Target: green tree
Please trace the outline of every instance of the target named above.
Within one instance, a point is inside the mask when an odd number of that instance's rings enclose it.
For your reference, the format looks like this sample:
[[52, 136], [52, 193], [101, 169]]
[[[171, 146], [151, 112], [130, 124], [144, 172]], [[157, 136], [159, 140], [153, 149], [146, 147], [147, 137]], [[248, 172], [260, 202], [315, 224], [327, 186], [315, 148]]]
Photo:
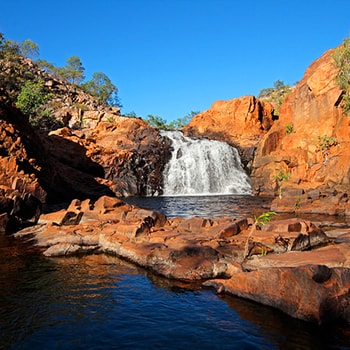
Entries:
[[336, 49], [333, 56], [336, 67], [340, 69], [336, 77], [336, 81], [339, 86], [343, 91], [343, 106], [345, 113], [350, 113], [350, 38], [345, 38], [341, 46]]
[[92, 75], [91, 80], [83, 84], [83, 88], [89, 93], [97, 98], [100, 103], [110, 105], [121, 107], [118, 95], [118, 90], [116, 86], [115, 86], [107, 75], [101, 72], [97, 72]]
[[131, 112], [128, 112], [124, 114], [123, 115], [123, 116], [131, 118], [136, 118], [137, 116], [137, 114], [133, 111], [129, 111]]
[[40, 68], [44, 70], [48, 73], [57, 77], [58, 78], [60, 77], [57, 70], [57, 67], [56, 67], [51, 63], [47, 61], [42, 59], [38, 59], [37, 61], [36, 59], [36, 63], [39, 67]]
[[8, 40], [4, 40], [2, 46], [2, 57], [6, 59], [10, 59], [14, 57], [14, 56], [18, 56], [20, 53], [20, 45], [19, 43], [12, 40], [6, 39]]
[[168, 129], [180, 129], [187, 125], [195, 115], [199, 114], [201, 112], [192, 111], [185, 116], [181, 118], [181, 117], [169, 123], [168, 127], [170, 128]]
[[259, 92], [258, 97], [261, 98], [266, 97], [272, 94], [275, 90], [274, 88], [264, 88]]
[[169, 127], [165, 119], [161, 118], [163, 117], [155, 116], [150, 114], [146, 116], [145, 122], [146, 122], [151, 126], [155, 127], [159, 129], [165, 130], [169, 130]]
[[44, 81], [40, 80], [36, 82], [32, 81], [28, 81], [23, 85], [17, 98], [16, 105], [25, 115], [29, 116], [31, 121], [34, 121], [39, 113], [43, 112], [43, 108], [47, 101], [49, 100], [50, 96], [45, 90]]
[[64, 79], [73, 84], [79, 84], [85, 79], [84, 74], [85, 68], [84, 68], [80, 59], [78, 56], [70, 56], [66, 61], [66, 65], [62, 68], [58, 69], [57, 71], [61, 76]]
[[28, 80], [34, 79], [33, 73], [29, 70], [27, 65], [23, 63], [23, 57], [20, 53], [20, 44], [14, 41], [5, 39], [4, 35], [1, 32], [0, 39], [0, 88], [4, 89], [12, 102], [15, 102], [18, 95], [20, 89], [24, 82]]
[[39, 55], [39, 49], [38, 45], [29, 39], [27, 39], [21, 44], [20, 49], [20, 53], [24, 56], [29, 58], [33, 60], [37, 58]]
[[278, 80], [274, 82], [274, 89], [276, 90], [280, 90], [284, 89], [288, 87], [288, 85], [285, 85], [283, 81], [279, 80]]

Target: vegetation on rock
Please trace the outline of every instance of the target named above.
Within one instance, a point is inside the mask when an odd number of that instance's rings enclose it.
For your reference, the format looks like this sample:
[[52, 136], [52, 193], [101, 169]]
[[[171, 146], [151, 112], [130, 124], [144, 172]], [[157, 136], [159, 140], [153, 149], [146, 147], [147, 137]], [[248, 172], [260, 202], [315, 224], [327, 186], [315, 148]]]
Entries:
[[295, 132], [294, 125], [293, 123], [289, 123], [287, 124], [286, 125], [286, 134], [289, 135]]
[[112, 82], [107, 75], [101, 72], [93, 73], [91, 81], [86, 82], [82, 85], [85, 90], [86, 91], [97, 98], [100, 103], [106, 105], [111, 105], [121, 107], [118, 95], [118, 90], [116, 86]]
[[252, 235], [255, 229], [261, 229], [266, 223], [270, 222], [273, 216], [277, 215], [277, 213], [272, 211], [268, 212], [265, 212], [258, 216], [254, 216], [254, 222], [246, 240], [245, 247], [243, 255], [243, 259], [245, 259], [249, 254], [249, 242]]
[[29, 116], [31, 124], [37, 126], [42, 118], [52, 118], [50, 112], [45, 107], [46, 102], [51, 98], [51, 94], [46, 91], [43, 80], [39, 79], [36, 81], [26, 81], [22, 87], [17, 97], [16, 104], [17, 106], [24, 114]]
[[[83, 64], [78, 56], [72, 56], [67, 59], [64, 67], [58, 67], [42, 59], [35, 60], [39, 55], [39, 46], [30, 40], [26, 40], [22, 43], [6, 39], [0, 32], [0, 87], [10, 99], [24, 114], [28, 116], [31, 123], [42, 130], [49, 130], [62, 124], [56, 122], [52, 116], [57, 109], [68, 105], [72, 106], [83, 103], [79, 94], [86, 93], [89, 98], [95, 101], [93, 111], [99, 105], [121, 107], [119, 100], [117, 87], [113, 84], [106, 74], [100, 72], [92, 74], [92, 80], [84, 82], [85, 77]], [[52, 84], [58, 87], [52, 94]], [[65, 87], [59, 91], [59, 86]]]
[[282, 185], [284, 181], [288, 181], [290, 178], [291, 174], [289, 173], [284, 172], [283, 170], [279, 170], [273, 177], [277, 184], [278, 191], [279, 195], [279, 198], [282, 198]]
[[335, 64], [339, 69], [339, 71], [336, 77], [336, 81], [341, 89], [343, 90], [343, 108], [346, 114], [350, 114], [350, 38], [345, 38], [341, 46], [336, 49], [333, 56]]
[[325, 158], [326, 162], [328, 160], [328, 156], [330, 149], [338, 144], [337, 138], [333, 137], [330, 137], [325, 134], [322, 136], [318, 135], [318, 138], [317, 151], [320, 151]]
[[163, 118], [162, 117], [156, 116], [149, 114], [145, 120], [149, 125], [157, 128], [163, 130], [175, 130], [180, 129], [188, 124], [193, 117], [198, 114], [200, 113], [198, 112], [192, 111], [185, 116], [181, 118], [181, 117], [169, 123]]
[[282, 104], [285, 99], [291, 92], [291, 87], [280, 80], [278, 80], [274, 82], [274, 87], [272, 88], [265, 88], [260, 91], [258, 97], [267, 100], [273, 104], [275, 108], [275, 114], [279, 115], [279, 111]]

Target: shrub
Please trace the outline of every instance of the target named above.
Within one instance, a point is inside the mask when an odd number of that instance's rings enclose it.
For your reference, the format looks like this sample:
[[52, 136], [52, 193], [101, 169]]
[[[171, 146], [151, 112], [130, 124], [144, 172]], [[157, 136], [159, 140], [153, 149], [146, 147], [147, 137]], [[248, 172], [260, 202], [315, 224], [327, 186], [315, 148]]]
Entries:
[[39, 109], [41, 107], [47, 102], [49, 98], [49, 94], [45, 92], [44, 81], [40, 80], [36, 82], [32, 81], [26, 81], [24, 85], [23, 85], [17, 98], [16, 105], [24, 114], [29, 116], [35, 114]]
[[339, 86], [343, 91], [343, 108], [345, 113], [349, 115], [350, 109], [350, 38], [345, 38], [341, 46], [337, 48], [334, 52], [333, 58], [336, 66], [339, 70], [336, 77], [336, 81]]
[[289, 135], [295, 132], [293, 123], [290, 123], [286, 124], [286, 134]]
[[254, 214], [254, 223], [248, 235], [246, 240], [245, 247], [243, 255], [243, 259], [245, 259], [249, 254], [249, 241], [255, 228], [260, 229], [262, 228], [262, 226], [271, 221], [272, 217], [278, 214], [275, 212], [269, 211], [271, 212], [266, 212], [257, 217]]
[[290, 173], [287, 173], [282, 170], [279, 170], [273, 177], [277, 184], [279, 196], [279, 198], [282, 198], [282, 185], [284, 181], [288, 181], [290, 179], [291, 175]]
[[286, 97], [290, 94], [291, 90], [290, 86], [285, 84], [282, 80], [278, 80], [274, 82], [274, 88], [265, 88], [260, 91], [258, 96], [259, 98], [263, 98], [271, 102], [274, 106], [276, 114], [278, 115], [279, 113], [280, 108], [284, 101]]
[[324, 156], [326, 160], [328, 159], [328, 155], [331, 148], [332, 147], [336, 146], [338, 143], [337, 139], [334, 137], [330, 137], [325, 134], [322, 136], [318, 135], [317, 151], [321, 152], [323, 156]]

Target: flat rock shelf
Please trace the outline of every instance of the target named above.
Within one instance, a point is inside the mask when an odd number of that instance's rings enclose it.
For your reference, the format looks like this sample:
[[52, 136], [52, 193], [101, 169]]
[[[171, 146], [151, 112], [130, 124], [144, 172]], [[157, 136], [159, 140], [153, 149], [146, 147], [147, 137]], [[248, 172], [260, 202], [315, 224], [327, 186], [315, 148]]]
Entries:
[[[38, 224], [17, 232], [15, 237], [25, 237], [40, 249], [45, 256], [66, 256], [103, 253], [112, 254], [141, 266], [167, 278], [183, 281], [201, 281], [207, 286], [216, 288], [218, 292], [236, 295], [277, 308], [295, 318], [320, 324], [336, 320], [344, 320], [350, 323], [350, 258], [348, 253], [350, 248], [350, 230], [343, 230], [332, 236], [308, 220], [298, 219], [273, 220], [258, 230], [252, 221], [244, 217], [240, 218], [225, 217], [214, 219], [196, 217], [191, 219], [175, 218], [167, 218], [162, 212], [138, 208], [113, 197], [103, 196], [95, 202], [75, 200], [65, 209], [52, 213], [41, 215]], [[244, 253], [247, 243], [249, 249], [246, 257]]]

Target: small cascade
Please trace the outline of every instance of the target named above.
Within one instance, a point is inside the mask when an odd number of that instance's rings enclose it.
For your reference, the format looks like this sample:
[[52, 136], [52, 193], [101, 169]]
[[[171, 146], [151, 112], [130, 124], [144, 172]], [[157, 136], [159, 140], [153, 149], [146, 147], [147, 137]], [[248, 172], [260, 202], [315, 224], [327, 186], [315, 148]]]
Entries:
[[167, 137], [172, 141], [172, 156], [163, 173], [163, 182], [164, 180], [163, 195], [167, 196], [202, 195], [235, 194], [251, 194], [251, 187], [249, 178], [242, 166], [239, 154], [237, 150], [226, 143], [212, 140], [202, 139], [195, 139], [184, 136], [182, 132], [178, 131], [162, 131], [162, 136]]

